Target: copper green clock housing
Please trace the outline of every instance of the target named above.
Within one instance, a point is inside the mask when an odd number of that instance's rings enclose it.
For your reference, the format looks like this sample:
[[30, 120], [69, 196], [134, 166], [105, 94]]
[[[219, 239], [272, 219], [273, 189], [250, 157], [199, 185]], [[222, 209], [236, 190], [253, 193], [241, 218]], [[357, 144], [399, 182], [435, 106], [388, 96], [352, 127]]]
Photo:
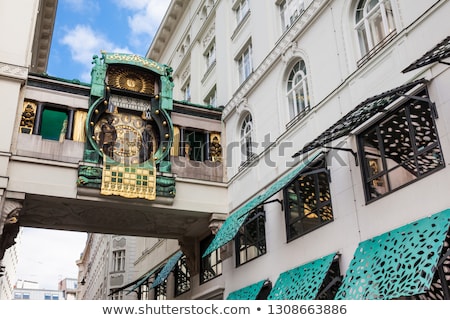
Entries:
[[[93, 56], [93, 62], [90, 98], [90, 104], [85, 124], [86, 136], [86, 142], [83, 163], [79, 168], [78, 186], [99, 188], [101, 181], [101, 172], [100, 167], [104, 162], [121, 164], [127, 166], [143, 167], [155, 169], [160, 173], [171, 173], [169, 154], [172, 145], [174, 132], [171, 117], [173, 84], [170, 67], [133, 54], [112, 53], [102, 52], [101, 56]], [[169, 178], [165, 175], [158, 175], [157, 180], [157, 189], [160, 195], [174, 197], [174, 179]]]

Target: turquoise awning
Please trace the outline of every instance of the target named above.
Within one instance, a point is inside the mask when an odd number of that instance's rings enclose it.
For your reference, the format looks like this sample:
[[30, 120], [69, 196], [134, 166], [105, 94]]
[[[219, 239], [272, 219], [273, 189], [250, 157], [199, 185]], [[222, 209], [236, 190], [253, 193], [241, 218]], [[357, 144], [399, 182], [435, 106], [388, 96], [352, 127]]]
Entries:
[[375, 300], [393, 299], [421, 294], [430, 289], [443, 246], [450, 226], [450, 209], [448, 209], [360, 243], [356, 251], [340, 287], [334, 299]]
[[263, 286], [266, 281], [267, 280], [263, 280], [258, 282], [240, 289], [232, 292], [228, 295], [227, 300], [256, 300], [257, 297]]
[[183, 254], [181, 250], [176, 253], [170, 258], [169, 259], [163, 268], [158, 274], [154, 282], [152, 283], [151, 288], [154, 288], [162, 283], [168, 276], [176, 264]]
[[336, 253], [334, 253], [287, 271], [280, 274], [268, 297], [268, 300], [312, 300], [316, 298], [327, 274], [336, 255]]
[[204, 257], [232, 240], [251, 211], [253, 209], [267, 200], [282, 189], [288, 184], [304, 169], [322, 153], [322, 151], [316, 151], [316, 152], [302, 160], [299, 164], [270, 186], [267, 190], [251, 199], [229, 216], [224, 222], [207, 249], [203, 254]]
[[127, 295], [134, 291], [144, 283], [149, 278], [156, 272], [157, 268], [155, 268], [153, 269], [144, 275], [141, 279], [137, 281], [133, 287], [128, 291], [126, 295]]

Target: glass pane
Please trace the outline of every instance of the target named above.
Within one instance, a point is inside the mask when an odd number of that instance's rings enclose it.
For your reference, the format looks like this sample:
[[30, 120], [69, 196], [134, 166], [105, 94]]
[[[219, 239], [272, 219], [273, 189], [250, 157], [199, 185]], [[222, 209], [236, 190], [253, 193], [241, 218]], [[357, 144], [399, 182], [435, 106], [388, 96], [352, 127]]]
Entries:
[[372, 199], [376, 198], [388, 192], [389, 191], [387, 182], [386, 177], [386, 175], [382, 174], [384, 175], [379, 176], [368, 181], [367, 185], [367, 189], [369, 194], [369, 198]]
[[359, 43], [361, 54], [363, 57], [369, 51], [369, 47], [367, 35], [366, 31], [364, 27], [361, 27], [357, 29], [357, 31]]
[[378, 5], [379, 0], [369, 0], [367, 3], [366, 8], [366, 12], [368, 12]]
[[300, 216], [298, 205], [298, 196], [296, 192], [295, 183], [291, 183], [287, 188], [285, 193], [285, 197], [287, 198], [289, 214], [289, 220], [291, 221], [299, 218]]
[[382, 17], [380, 12], [379, 12], [374, 15], [370, 17], [369, 22], [373, 45], [374, 46], [382, 41], [386, 36], [387, 35], [384, 29]]
[[403, 185], [404, 185], [417, 178], [418, 174], [415, 161], [416, 160], [412, 159], [403, 163], [392, 170], [388, 174], [389, 180], [391, 191]]
[[321, 224], [321, 219], [318, 215], [318, 212], [312, 212], [308, 214], [301, 220], [303, 227], [303, 231], [306, 232], [317, 227]]

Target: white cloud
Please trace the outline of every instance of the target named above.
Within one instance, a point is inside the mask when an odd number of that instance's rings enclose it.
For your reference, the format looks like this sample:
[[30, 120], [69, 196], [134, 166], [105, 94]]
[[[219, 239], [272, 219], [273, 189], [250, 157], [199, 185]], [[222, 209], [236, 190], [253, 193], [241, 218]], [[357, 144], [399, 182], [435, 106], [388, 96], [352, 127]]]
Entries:
[[77, 25], [74, 29], [67, 30], [65, 34], [60, 40], [61, 44], [68, 46], [69, 48], [72, 60], [81, 64], [82, 68], [80, 70], [81, 81], [90, 82], [90, 71], [92, 67], [91, 63], [93, 55], [100, 55], [101, 51], [117, 52], [126, 53], [132, 53], [128, 48], [118, 47], [105, 36], [93, 30], [90, 26], [84, 25]]
[[120, 7], [130, 10], [130, 16], [128, 16], [128, 25], [130, 29], [130, 42], [134, 47], [141, 48], [139, 51], [145, 51], [150, 44], [152, 39], [155, 34], [168, 7], [170, 0], [140, 0], [120, 1], [116, 0], [116, 4]]

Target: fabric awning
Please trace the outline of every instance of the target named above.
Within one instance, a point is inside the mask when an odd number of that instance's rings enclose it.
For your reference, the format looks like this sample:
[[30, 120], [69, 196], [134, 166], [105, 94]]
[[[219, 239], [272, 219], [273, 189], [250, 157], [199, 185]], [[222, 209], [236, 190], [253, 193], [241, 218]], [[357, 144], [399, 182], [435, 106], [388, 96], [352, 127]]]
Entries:
[[169, 259], [162, 269], [158, 274], [154, 282], [152, 283], [151, 288], [153, 288], [161, 284], [168, 276], [178, 261], [181, 257], [182, 257], [183, 253], [181, 250], [177, 252], [171, 257]]
[[228, 295], [227, 300], [256, 300], [256, 299], [262, 288], [266, 280], [263, 280], [258, 282], [240, 289], [232, 292]]
[[439, 43], [433, 48], [427, 52], [421, 57], [414, 62], [403, 70], [401, 71], [404, 73], [408, 72], [427, 65], [436, 62], [443, 62], [440, 60], [450, 57], [450, 36], [449, 36]]
[[334, 253], [287, 271], [280, 274], [268, 297], [268, 300], [312, 300], [316, 298], [333, 261], [338, 254]]
[[393, 299], [422, 294], [430, 289], [450, 225], [450, 209], [448, 209], [360, 243], [356, 251], [340, 287], [334, 299], [374, 300]]
[[351, 131], [352, 131], [377, 114], [384, 111], [390, 104], [406, 93], [414, 88], [424, 85], [425, 80], [421, 79], [393, 89], [368, 99], [361, 103], [326, 130], [315, 139], [309, 143], [302, 149], [293, 155], [294, 158], [315, 149], [322, 147], [326, 147], [326, 145], [342, 137], [349, 135]]
[[304, 169], [322, 153], [322, 151], [315, 151], [312, 155], [308, 156], [286, 174], [270, 186], [267, 190], [251, 199], [229, 216], [225, 221], [206, 250], [203, 254], [203, 258], [215, 250], [221, 247], [233, 239], [241, 226], [244, 222], [251, 211], [252, 210], [281, 190], [288, 184]]

